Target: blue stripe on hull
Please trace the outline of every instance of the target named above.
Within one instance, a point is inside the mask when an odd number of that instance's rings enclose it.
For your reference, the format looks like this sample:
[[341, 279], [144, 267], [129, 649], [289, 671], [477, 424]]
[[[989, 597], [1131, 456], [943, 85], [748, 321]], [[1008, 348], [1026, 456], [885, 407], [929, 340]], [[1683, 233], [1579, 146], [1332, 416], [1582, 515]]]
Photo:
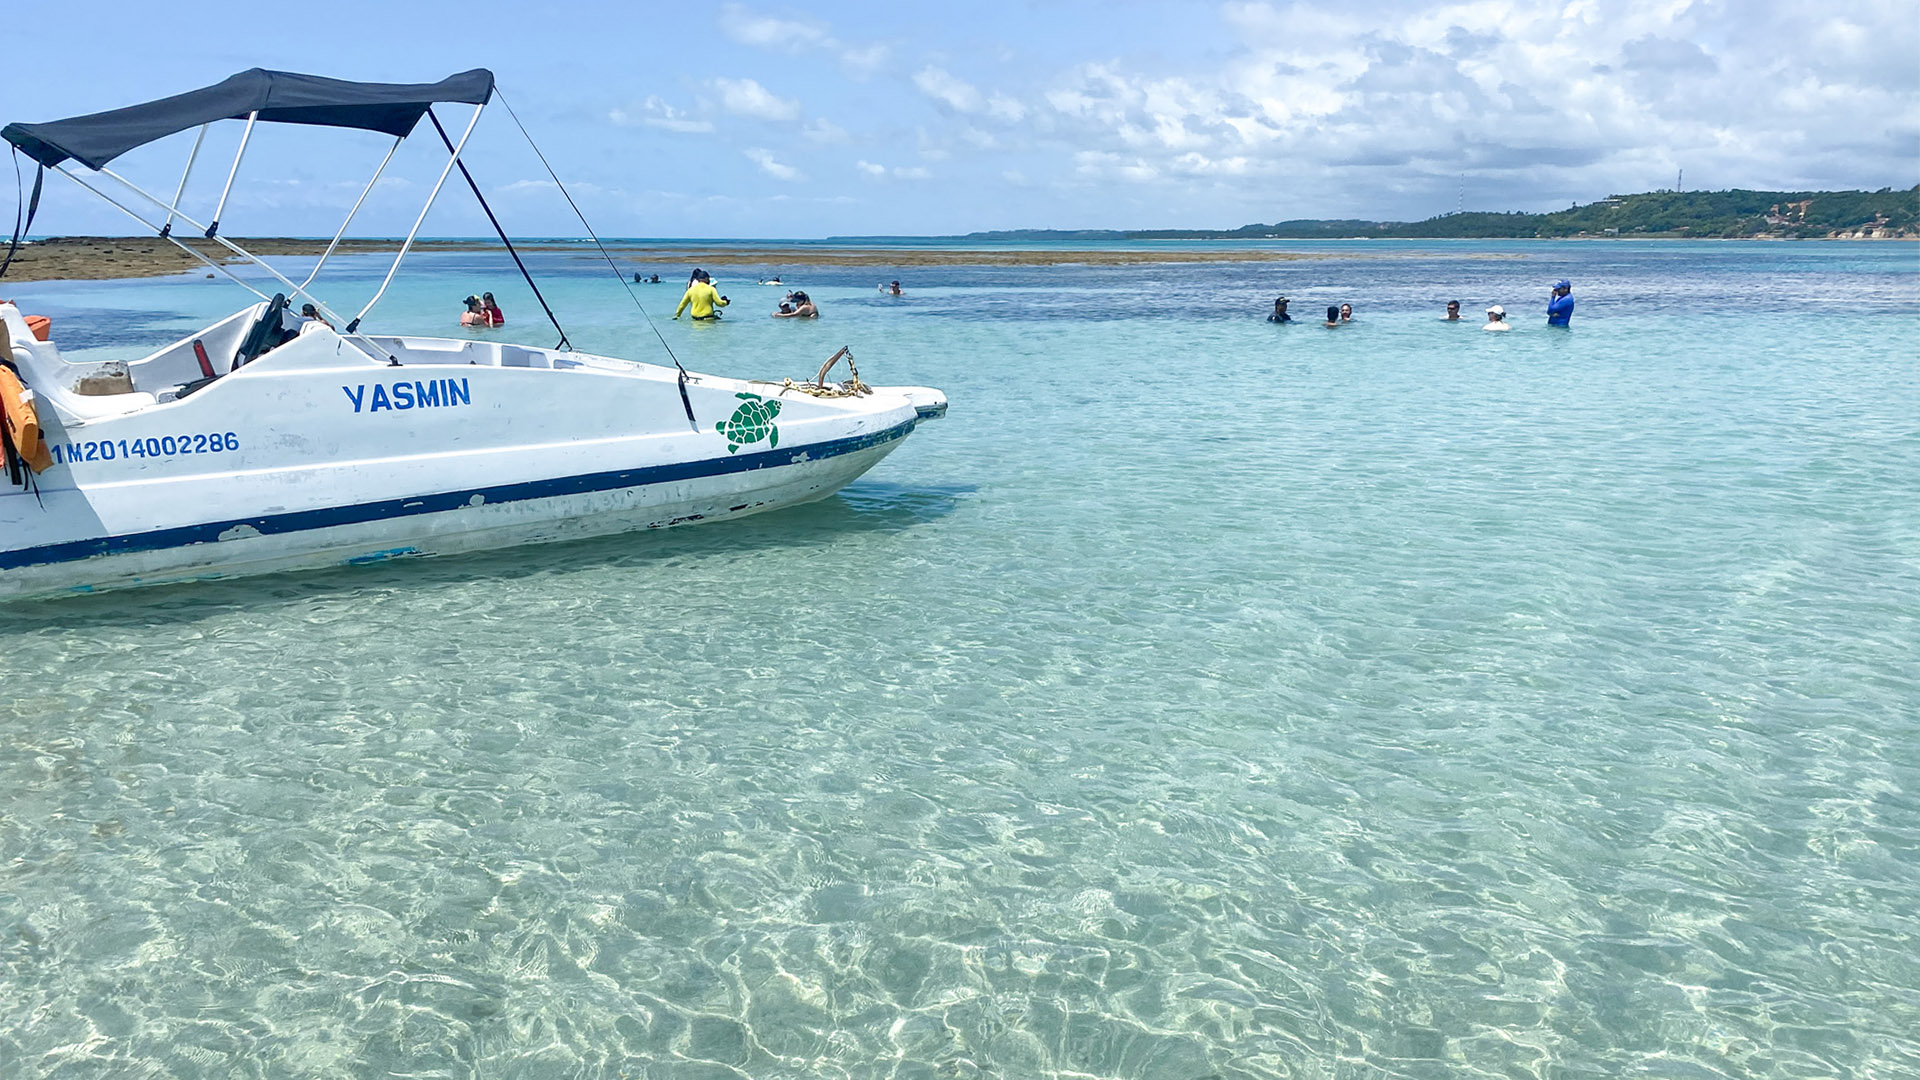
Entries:
[[466, 508], [477, 494], [488, 505], [615, 490], [773, 468], [849, 454], [902, 439], [914, 429], [917, 418], [883, 431], [781, 451], [767, 451], [722, 458], [588, 474], [326, 508], [43, 545], [0, 553], [0, 570], [73, 561], [103, 555], [152, 551], [218, 541], [220, 534], [238, 526], [248, 526], [263, 535], [278, 535]]

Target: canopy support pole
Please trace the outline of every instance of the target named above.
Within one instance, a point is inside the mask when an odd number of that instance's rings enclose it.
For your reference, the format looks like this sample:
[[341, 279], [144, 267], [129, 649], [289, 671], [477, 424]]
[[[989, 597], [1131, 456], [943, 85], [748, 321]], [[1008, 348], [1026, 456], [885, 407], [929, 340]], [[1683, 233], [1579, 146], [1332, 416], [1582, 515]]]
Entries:
[[[148, 228], [157, 232], [159, 228], [143, 217], [72, 172], [63, 163], [52, 168], [59, 172]], [[210, 268], [219, 272], [247, 291], [264, 300], [269, 298], [235, 275], [224, 266], [174, 237], [168, 235], [163, 237]], [[121, 180], [123, 184], [127, 181]]]
[[311, 272], [299, 288], [303, 290], [316, 278], [321, 269], [337, 248], [345, 232], [384, 171], [405, 139], [404, 135], [396, 140], [376, 170], [358, 199], [351, 209], [331, 242]]
[[427, 113], [441, 139], [458, 165], [477, 201], [487, 216], [551, 322], [561, 337], [556, 347], [569, 351], [573, 350], [565, 330], [561, 326], [527, 268], [491, 209], [463, 161], [459, 157], [433, 109], [429, 106]]
[[[316, 304], [317, 309], [327, 316], [338, 318], [322, 301], [274, 269], [257, 256], [224, 237], [214, 235], [213, 228], [207, 228], [207, 234], [216, 243], [257, 266], [289, 288], [293, 295], [302, 296]], [[161, 200], [110, 169], [102, 168], [98, 172], [115, 180], [137, 195], [158, 207], [167, 207]], [[190, 227], [201, 228], [200, 224], [183, 211], [176, 211], [180, 220]], [[166, 238], [188, 251], [194, 250], [173, 237]], [[105, 199], [106, 196], [97, 189], [83, 183]], [[58, 168], [65, 171], [64, 164]]]
[[408, 252], [443, 186], [459, 158], [459, 154], [470, 137], [485, 106], [477, 105], [458, 145], [454, 147], [448, 163], [444, 167], [425, 204], [376, 294], [347, 325], [345, 333], [351, 334], [356, 333], [363, 318], [383, 297]]
[[161, 238], [170, 238], [173, 219], [176, 210], [183, 198], [185, 189], [206, 134], [212, 124], [208, 123], [201, 126], [170, 208], [168, 216], [159, 233]]
[[210, 224], [206, 229], [205, 236], [210, 239], [215, 238], [224, 208], [259, 114], [257, 109], [249, 113], [246, 125], [228, 177]]

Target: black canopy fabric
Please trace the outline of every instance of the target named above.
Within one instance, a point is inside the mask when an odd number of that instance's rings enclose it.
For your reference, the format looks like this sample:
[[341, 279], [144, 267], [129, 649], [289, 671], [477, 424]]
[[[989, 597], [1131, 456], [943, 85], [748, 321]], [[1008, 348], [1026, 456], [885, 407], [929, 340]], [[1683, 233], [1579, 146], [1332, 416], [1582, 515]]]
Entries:
[[474, 69], [431, 84], [360, 83], [255, 68], [235, 75], [215, 85], [156, 101], [95, 114], [38, 124], [9, 124], [0, 135], [44, 166], [53, 167], [70, 158], [97, 171], [125, 152], [173, 134], [219, 119], [243, 119], [257, 110], [259, 121], [364, 129], [400, 137], [409, 134], [430, 105], [439, 101], [484, 105], [493, 93], [494, 77], [490, 70]]

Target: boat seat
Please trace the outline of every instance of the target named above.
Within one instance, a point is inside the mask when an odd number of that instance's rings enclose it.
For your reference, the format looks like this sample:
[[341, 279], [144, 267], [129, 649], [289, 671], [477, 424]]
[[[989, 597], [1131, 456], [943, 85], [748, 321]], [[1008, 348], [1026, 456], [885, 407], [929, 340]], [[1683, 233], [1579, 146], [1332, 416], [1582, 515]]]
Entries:
[[289, 309], [289, 301], [283, 293], [275, 293], [268, 303], [266, 309], [240, 344], [229, 371], [237, 370], [290, 338], [282, 319]]

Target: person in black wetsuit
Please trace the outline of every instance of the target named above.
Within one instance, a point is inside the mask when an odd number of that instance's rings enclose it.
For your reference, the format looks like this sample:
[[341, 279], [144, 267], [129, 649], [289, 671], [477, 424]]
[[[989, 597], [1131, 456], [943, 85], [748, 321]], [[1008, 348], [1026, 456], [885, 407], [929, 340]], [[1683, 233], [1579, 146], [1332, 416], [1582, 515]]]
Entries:
[[1270, 323], [1285, 324], [1294, 321], [1288, 313], [1288, 300], [1284, 295], [1275, 299], [1272, 313], [1266, 318]]

